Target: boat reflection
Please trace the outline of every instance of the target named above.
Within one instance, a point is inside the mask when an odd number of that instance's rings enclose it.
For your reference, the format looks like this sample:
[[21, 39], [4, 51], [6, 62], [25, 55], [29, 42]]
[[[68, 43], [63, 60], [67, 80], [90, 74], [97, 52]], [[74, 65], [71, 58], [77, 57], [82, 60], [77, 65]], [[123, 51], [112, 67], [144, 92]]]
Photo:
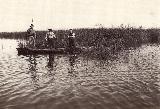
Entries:
[[[36, 83], [37, 85], [41, 80], [40, 81], [41, 77], [41, 73], [47, 77], [54, 77], [55, 74], [59, 72], [56, 71], [58, 71], [63, 67], [65, 68], [67, 65], [68, 64], [67, 72], [70, 77], [75, 77], [79, 76], [77, 74], [78, 72], [76, 71], [77, 67], [77, 63], [76, 62], [77, 56], [75, 55], [68, 55], [66, 58], [66, 59], [69, 61], [66, 63], [66, 66], [61, 65], [61, 58], [62, 60], [66, 57], [61, 56], [63, 57], [59, 56], [60, 57], [53, 55], [55, 54], [50, 54], [46, 55], [29, 55], [27, 60], [28, 62], [28, 73], [30, 76], [32, 83], [36, 85], [37, 87]], [[42, 72], [40, 72], [44, 70], [44, 69], [47, 71]]]

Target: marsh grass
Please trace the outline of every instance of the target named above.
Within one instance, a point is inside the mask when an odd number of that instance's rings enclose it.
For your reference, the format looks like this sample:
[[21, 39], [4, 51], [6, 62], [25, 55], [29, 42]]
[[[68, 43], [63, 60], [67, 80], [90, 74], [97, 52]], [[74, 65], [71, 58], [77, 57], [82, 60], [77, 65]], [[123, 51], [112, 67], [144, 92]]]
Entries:
[[[157, 28], [145, 29], [139, 28], [125, 27], [127, 28], [120, 27], [122, 28], [88, 28], [74, 29], [73, 31], [75, 32], [76, 36], [76, 46], [81, 47], [86, 55], [90, 55], [104, 59], [108, 56], [111, 55], [120, 50], [129, 49], [133, 49], [138, 47], [142, 45], [142, 44], [159, 43], [160, 30]], [[68, 41], [67, 36], [69, 31], [67, 30], [57, 30], [53, 32], [55, 32], [57, 39], [57, 47], [67, 47]], [[13, 32], [9, 33], [3, 32], [4, 33], [0, 33], [0, 37], [3, 38], [13, 39], [24, 40], [26, 36], [26, 33], [24, 32]], [[37, 36], [36, 40], [36, 44], [37, 48], [45, 48], [46, 46], [45, 37], [46, 31], [36, 31]], [[24, 46], [20, 44], [22, 47]]]

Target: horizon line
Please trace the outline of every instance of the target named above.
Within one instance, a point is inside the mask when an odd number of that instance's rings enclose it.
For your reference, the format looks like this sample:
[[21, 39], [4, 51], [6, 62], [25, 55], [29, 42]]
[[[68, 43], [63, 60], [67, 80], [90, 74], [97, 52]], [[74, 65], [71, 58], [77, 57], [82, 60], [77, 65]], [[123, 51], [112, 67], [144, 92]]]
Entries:
[[[56, 31], [59, 30], [65, 30], [74, 29], [72, 30], [77, 29], [102, 29], [100, 28], [107, 29], [118, 29], [116, 28], [122, 29], [126, 29], [130, 28], [137, 29], [160, 29], [160, 27], [145, 27], [141, 25], [142, 26], [137, 26], [125, 25], [121, 24], [120, 26], [113, 26], [113, 25], [109, 27], [108, 25], [108, 27], [101, 25], [102, 26], [88, 27], [79, 27], [75, 28], [77, 27], [71, 28], [51, 28]], [[28, 30], [26, 29], [27, 30], [17, 31], [0, 31], [0, 33], [5, 33], [20, 32], [25, 32]], [[35, 31], [47, 31], [47, 29], [45, 30], [39, 29], [35, 29]]]

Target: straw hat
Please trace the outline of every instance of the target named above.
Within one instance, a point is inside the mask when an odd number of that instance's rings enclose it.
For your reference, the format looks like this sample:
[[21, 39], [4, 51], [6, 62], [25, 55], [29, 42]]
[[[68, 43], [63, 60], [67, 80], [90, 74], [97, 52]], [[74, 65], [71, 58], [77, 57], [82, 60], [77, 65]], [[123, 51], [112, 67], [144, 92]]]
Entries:
[[52, 29], [47, 29], [50, 31], [52, 31]]

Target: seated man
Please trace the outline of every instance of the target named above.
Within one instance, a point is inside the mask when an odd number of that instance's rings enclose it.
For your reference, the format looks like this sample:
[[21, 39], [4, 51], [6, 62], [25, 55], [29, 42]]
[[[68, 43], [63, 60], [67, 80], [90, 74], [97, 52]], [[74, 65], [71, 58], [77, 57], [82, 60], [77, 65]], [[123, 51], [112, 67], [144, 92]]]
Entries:
[[50, 30], [46, 33], [46, 37], [45, 38], [50, 49], [51, 48], [56, 48], [55, 44], [56, 46], [56, 37], [52, 29], [47, 29]]

